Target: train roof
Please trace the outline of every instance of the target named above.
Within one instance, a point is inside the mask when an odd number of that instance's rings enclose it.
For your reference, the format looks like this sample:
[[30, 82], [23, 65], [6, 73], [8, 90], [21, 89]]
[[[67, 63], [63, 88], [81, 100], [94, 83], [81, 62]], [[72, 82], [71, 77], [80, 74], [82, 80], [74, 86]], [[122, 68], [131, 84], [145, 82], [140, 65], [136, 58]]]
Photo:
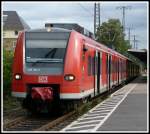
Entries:
[[[121, 56], [119, 57], [124, 58], [134, 62], [133, 60], [126, 56], [110, 48], [103, 44], [98, 42], [92, 38], [90, 38], [87, 36], [79, 32], [74, 29], [68, 29], [57, 27], [51, 27], [50, 30], [50, 32], [73, 32], [71, 31], [77, 32], [77, 33], [82, 35], [83, 36], [85, 37], [83, 38], [87, 38], [93, 42], [94, 41], [95, 42], [95, 46], [97, 46], [103, 49], [108, 53], [110, 53], [114, 55]], [[26, 32], [49, 32], [48, 29], [48, 27], [45, 28], [37, 29], [26, 30]]]
[[49, 28], [47, 27], [55, 27], [62, 28], [70, 30], [74, 30], [92, 39], [95, 39], [94, 34], [92, 32], [81, 26], [76, 23], [47, 23], [46, 22], [45, 27]]
[[[62, 28], [58, 28], [54, 27], [56, 28], [53, 27], [49, 29], [47, 28], [38, 29], [26, 30], [26, 32], [70, 32], [73, 30], [70, 30]], [[49, 30], [50, 30], [51, 31], [49, 31]]]
[[94, 46], [100, 47], [101, 50], [107, 52], [107, 53], [111, 53], [112, 55], [116, 55], [121, 57], [122, 58], [129, 59], [129, 58], [122, 54], [112, 49], [101, 43], [96, 41], [95, 39], [89, 38], [81, 33], [78, 32], [74, 30], [72, 31], [76, 32], [77, 32], [77, 33], [83, 35], [81, 36], [85, 36], [83, 37], [87, 39], [92, 42], [94, 42], [92, 43], [96, 45]]

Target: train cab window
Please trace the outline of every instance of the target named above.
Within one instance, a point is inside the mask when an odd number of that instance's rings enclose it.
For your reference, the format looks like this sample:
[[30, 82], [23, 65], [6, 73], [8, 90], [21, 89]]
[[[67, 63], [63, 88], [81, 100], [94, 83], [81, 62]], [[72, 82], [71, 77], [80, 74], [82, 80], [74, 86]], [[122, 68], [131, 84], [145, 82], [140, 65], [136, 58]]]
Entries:
[[[45, 41], [41, 40], [41, 41], [36, 40], [32, 41], [33, 40], [29, 40], [25, 42], [27, 43], [26, 48], [27, 46], [26, 50], [27, 60], [32, 58], [36, 58], [51, 59], [63, 59], [65, 51], [66, 43], [66, 41], [64, 40], [43, 40]], [[41, 44], [43, 45], [40, 45]]]
[[40, 31], [38, 32], [26, 32], [25, 35], [25, 71], [26, 73], [35, 74], [62, 74], [63, 72], [63, 67], [64, 59], [66, 51], [68, 40], [69, 40], [70, 32], [50, 32]]
[[42, 33], [44, 34], [38, 33], [26, 33], [26, 61], [28, 62], [35, 60], [47, 60], [49, 63], [50, 59], [51, 61], [56, 60], [63, 61], [67, 44], [68, 39], [68, 35], [69, 34], [63, 33], [66, 34], [66, 38], [64, 34], [62, 33]]

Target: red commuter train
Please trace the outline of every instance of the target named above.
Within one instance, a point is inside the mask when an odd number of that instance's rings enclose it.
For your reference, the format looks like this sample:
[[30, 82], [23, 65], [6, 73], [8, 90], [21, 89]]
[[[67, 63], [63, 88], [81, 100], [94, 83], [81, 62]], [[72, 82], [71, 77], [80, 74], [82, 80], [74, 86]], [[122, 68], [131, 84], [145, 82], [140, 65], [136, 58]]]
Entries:
[[20, 33], [17, 42], [14, 56], [13, 69], [12, 91], [12, 95], [19, 98], [23, 98], [23, 106], [31, 111], [40, 111], [46, 108], [50, 111], [53, 107], [62, 106], [72, 106], [82, 100], [89, 99], [112, 89], [112, 87], [120, 84], [125, 81], [138, 75], [140, 69], [138, 65], [133, 62], [128, 58], [113, 50], [78, 32], [74, 30], [65, 29], [52, 27], [50, 28], [38, 29], [34, 30], [24, 31]]

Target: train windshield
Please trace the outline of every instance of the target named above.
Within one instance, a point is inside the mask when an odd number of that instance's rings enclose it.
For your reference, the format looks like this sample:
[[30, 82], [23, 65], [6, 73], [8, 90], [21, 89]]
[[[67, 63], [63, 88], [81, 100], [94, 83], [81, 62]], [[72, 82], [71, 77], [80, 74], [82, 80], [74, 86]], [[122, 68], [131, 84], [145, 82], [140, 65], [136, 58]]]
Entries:
[[63, 62], [64, 56], [65, 56], [65, 52], [69, 36], [69, 33], [35, 33], [27, 33], [26, 36], [26, 54], [25, 52], [26, 58], [26, 62]]
[[35, 74], [58, 74], [62, 74], [63, 70], [63, 66], [67, 45], [69, 38], [70, 32], [26, 32], [25, 35], [25, 71], [26, 73]]

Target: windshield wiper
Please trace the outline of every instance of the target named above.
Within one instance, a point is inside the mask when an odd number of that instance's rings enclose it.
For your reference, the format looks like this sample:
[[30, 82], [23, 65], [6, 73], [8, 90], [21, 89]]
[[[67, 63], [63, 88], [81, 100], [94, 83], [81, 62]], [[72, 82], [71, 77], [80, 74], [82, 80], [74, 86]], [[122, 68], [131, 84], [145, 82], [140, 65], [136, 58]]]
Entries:
[[[63, 63], [63, 59], [38, 59], [38, 60], [35, 60], [35, 59], [30, 59], [30, 60], [28, 59], [27, 62], [29, 62], [29, 63], [33, 63], [32, 66], [36, 65], [37, 63]], [[29, 61], [28, 61], [29, 60]]]
[[48, 57], [51, 53], [51, 57], [55, 57], [54, 56], [57, 50], [57, 48], [50, 48], [50, 51], [46, 54], [45, 54], [44, 58]]
[[49, 62], [58, 63], [62, 63], [63, 61], [63, 59], [41, 59], [37, 61], [42, 62]]
[[63, 59], [50, 59], [44, 58], [46, 59], [42, 58], [41, 59], [37, 58], [39, 59], [27, 59], [27, 62], [30, 63], [48, 63], [46, 62], [50, 63], [48, 62], [52, 63], [50, 62], [55, 63], [62, 63], [63, 61]]

